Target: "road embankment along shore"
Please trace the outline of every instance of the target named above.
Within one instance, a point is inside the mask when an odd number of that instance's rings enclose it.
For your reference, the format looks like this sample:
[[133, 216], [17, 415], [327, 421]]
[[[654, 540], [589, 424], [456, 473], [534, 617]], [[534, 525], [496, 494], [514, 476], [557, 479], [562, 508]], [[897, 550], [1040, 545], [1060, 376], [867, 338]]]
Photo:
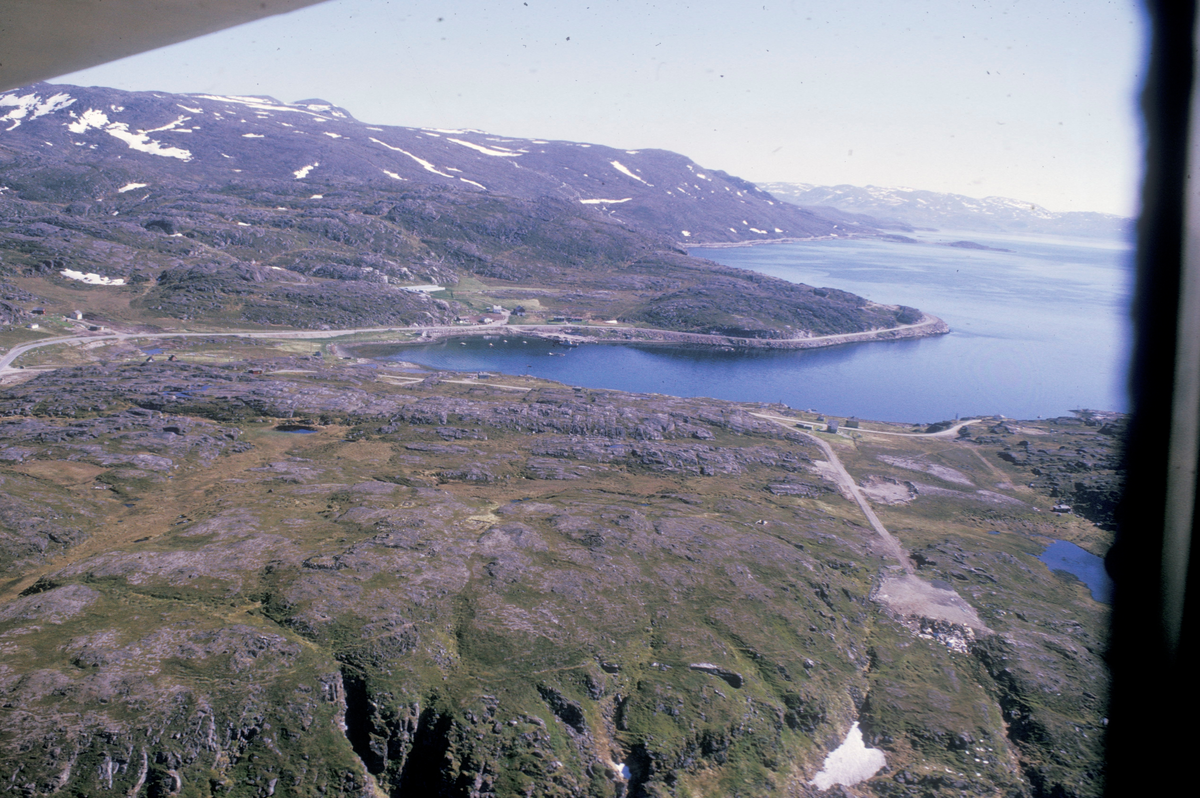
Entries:
[[[939, 318], [926, 315], [917, 323], [890, 328], [850, 333], [781, 339], [744, 338], [625, 326], [606, 326], [503, 323], [417, 327], [379, 327], [326, 330], [285, 330], [165, 332], [94, 332], [48, 338], [17, 345], [0, 357], [0, 375], [15, 369], [14, 365], [21, 355], [31, 350], [57, 345], [76, 345], [97, 341], [155, 340], [175, 338], [232, 337], [279, 339], [324, 339], [357, 335], [409, 333], [420, 336], [409, 341], [385, 341], [397, 345], [426, 343], [444, 338], [495, 334], [528, 335], [577, 343], [650, 344], [730, 349], [806, 349], [874, 341], [900, 340], [949, 333], [949, 326]], [[367, 344], [371, 341], [361, 340], [354, 344]]]
[[950, 327], [941, 318], [925, 315], [920, 322], [888, 328], [849, 333], [788, 338], [751, 338], [616, 325], [608, 326], [572, 324], [522, 324], [451, 326], [411, 328], [425, 335], [408, 343], [418, 344], [446, 338], [503, 333], [517, 335], [527, 335], [579, 343], [593, 343], [692, 346], [722, 349], [808, 349], [876, 341], [887, 341], [924, 337], [949, 333]]

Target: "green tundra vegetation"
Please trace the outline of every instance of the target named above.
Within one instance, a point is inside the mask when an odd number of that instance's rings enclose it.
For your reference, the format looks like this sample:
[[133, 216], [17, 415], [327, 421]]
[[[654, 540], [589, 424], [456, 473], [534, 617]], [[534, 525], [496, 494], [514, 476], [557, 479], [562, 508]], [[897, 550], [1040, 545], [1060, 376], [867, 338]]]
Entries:
[[[983, 621], [979, 630], [899, 612], [874, 599], [881, 580], [902, 571], [854, 503], [829, 478], [822, 450], [793, 424], [815, 418], [773, 406], [578, 389], [526, 377], [466, 378], [312, 355], [317, 343], [172, 339], [150, 364], [129, 343], [40, 355], [55, 370], [26, 372], [0, 389], [0, 780], [20, 794], [580, 796], [817, 795], [811, 780], [857, 719], [868, 745], [886, 752], [887, 767], [843, 794], [890, 796], [1096, 796], [1103, 787], [1106, 610], [1074, 576], [1048, 570], [1036, 557], [1050, 540], [1068, 540], [1101, 555], [1112, 539], [1104, 496], [1117, 481], [1114, 442], [1122, 420], [1090, 414], [1039, 422], [977, 421], [950, 438], [879, 435], [922, 430], [865, 421], [842, 436], [821, 433], [905, 549], [918, 579], [956, 590]], [[1051, 511], [1078, 493], [1087, 516]]]

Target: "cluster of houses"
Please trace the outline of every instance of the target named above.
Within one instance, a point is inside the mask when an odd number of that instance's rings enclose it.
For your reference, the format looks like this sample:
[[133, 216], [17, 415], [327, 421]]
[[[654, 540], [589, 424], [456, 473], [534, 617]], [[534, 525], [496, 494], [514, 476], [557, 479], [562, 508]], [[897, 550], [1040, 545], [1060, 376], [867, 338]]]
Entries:
[[[82, 311], [74, 310], [69, 313], [64, 315], [63, 319], [67, 321], [84, 321], [84, 315]], [[36, 319], [44, 319], [48, 316], [46, 309], [42, 307], [34, 307], [27, 312]], [[32, 330], [36, 330], [41, 328], [41, 322], [36, 320], [28, 323], [26, 327]], [[103, 327], [96, 325], [92, 325], [88, 327], [88, 331], [102, 331]]]

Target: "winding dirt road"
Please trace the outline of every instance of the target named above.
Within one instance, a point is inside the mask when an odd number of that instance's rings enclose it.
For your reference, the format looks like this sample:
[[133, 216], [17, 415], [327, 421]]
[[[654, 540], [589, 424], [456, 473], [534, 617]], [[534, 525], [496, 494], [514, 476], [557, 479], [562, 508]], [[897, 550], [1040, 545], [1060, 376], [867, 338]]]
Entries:
[[[973, 608], [948, 585], [937, 585], [924, 581], [916, 575], [912, 561], [901, 544], [884, 526], [869, 504], [868, 500], [827, 441], [796, 427], [797, 420], [760, 413], [750, 413], [757, 417], [772, 421], [813, 441], [825, 455], [839, 486], [854, 499], [872, 528], [883, 542], [886, 549], [903, 569], [903, 576], [885, 576], [875, 593], [873, 599], [884, 604], [901, 616], [921, 617], [946, 621], [982, 632], [990, 632]], [[891, 433], [904, 436], [937, 438], [956, 434], [957, 430], [975, 420], [962, 422], [946, 430], [935, 433]]]

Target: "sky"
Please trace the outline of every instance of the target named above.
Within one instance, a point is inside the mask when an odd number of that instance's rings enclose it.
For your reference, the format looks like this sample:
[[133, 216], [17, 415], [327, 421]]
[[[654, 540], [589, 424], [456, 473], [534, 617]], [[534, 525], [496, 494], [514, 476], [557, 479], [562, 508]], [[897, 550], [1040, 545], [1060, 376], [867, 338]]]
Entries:
[[1141, 130], [1136, 101], [1144, 72], [1147, 26], [1140, 5], [1132, 0], [828, 0], [647, 2], [628, 0], [504, 0], [336, 0], [57, 78], [54, 82], [137, 90], [271, 96], [282, 101], [324, 98], [369, 124], [477, 129], [508, 136], [586, 141], [626, 149], [661, 148], [683, 153], [702, 165], [758, 182], [902, 186], [981, 197], [1002, 196], [1035, 202], [1054, 211], [1083, 210], [1135, 215], [1141, 164]]

